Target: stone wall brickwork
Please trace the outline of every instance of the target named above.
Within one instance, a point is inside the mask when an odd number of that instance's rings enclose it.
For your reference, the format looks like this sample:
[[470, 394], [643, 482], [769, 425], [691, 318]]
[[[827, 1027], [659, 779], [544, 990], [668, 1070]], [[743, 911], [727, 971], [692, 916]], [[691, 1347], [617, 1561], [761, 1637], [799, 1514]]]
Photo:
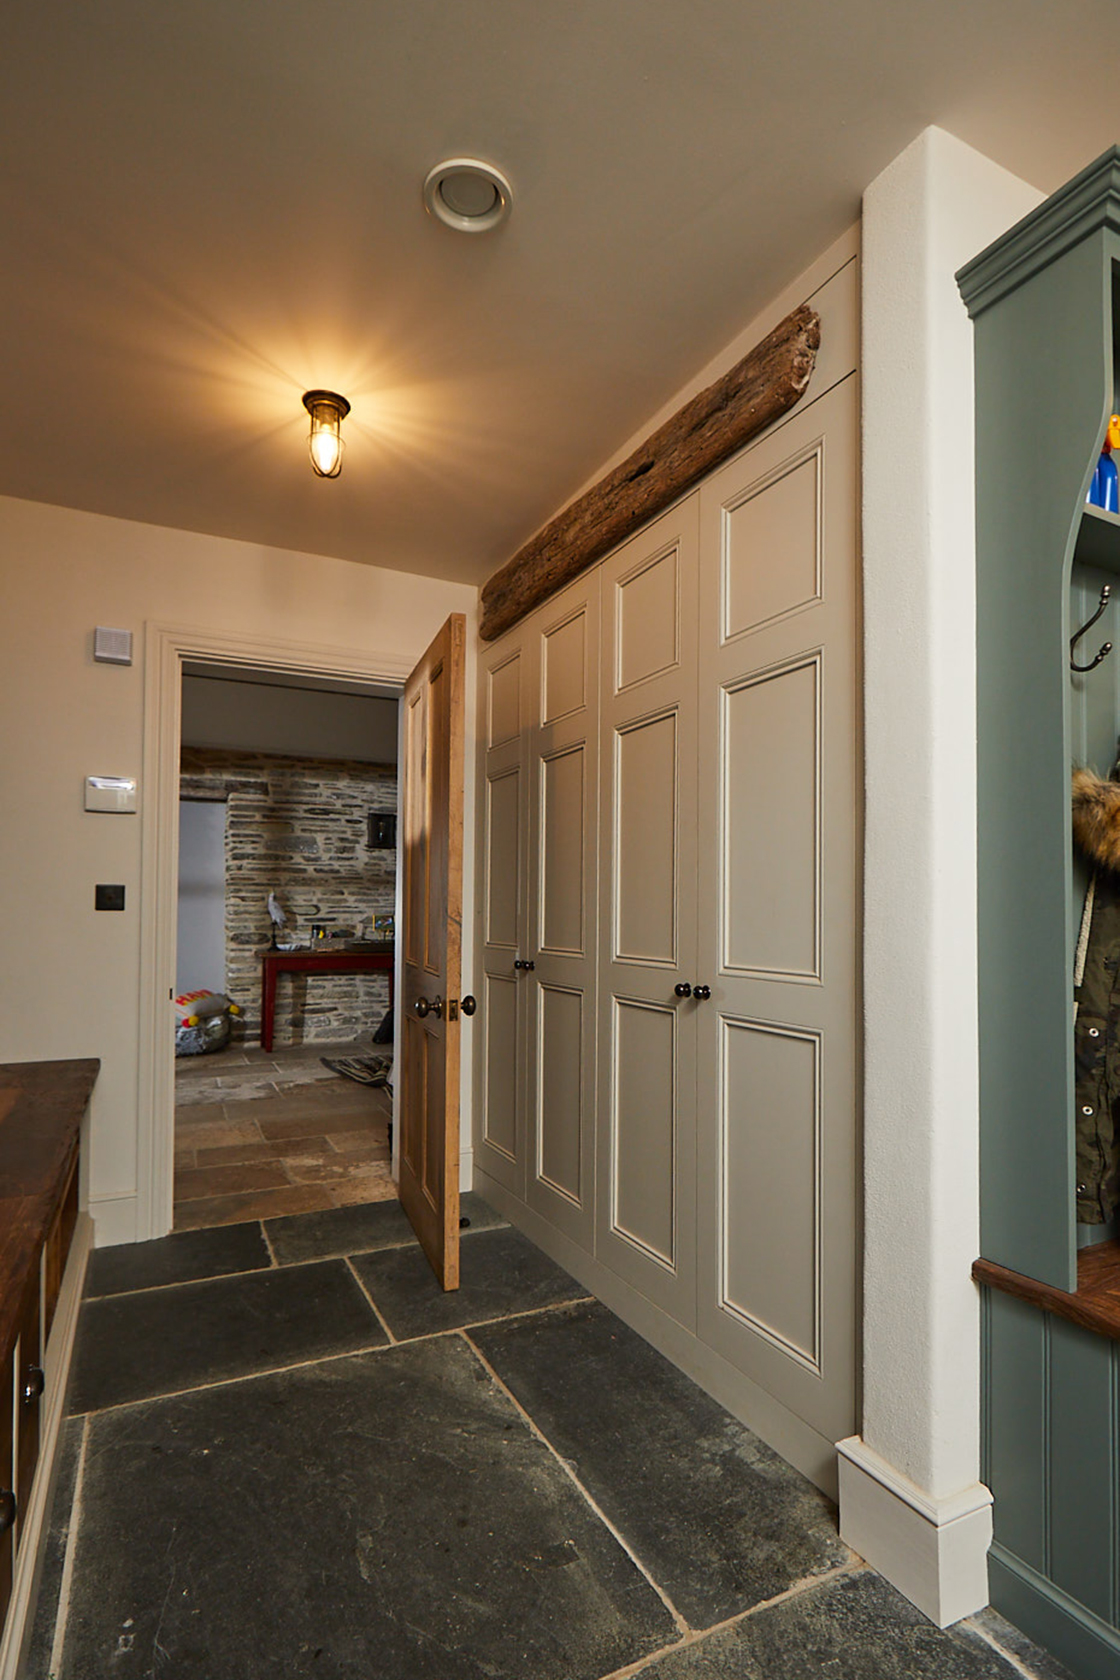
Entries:
[[[181, 755], [181, 797], [226, 800], [226, 939], [227, 991], [244, 1011], [235, 1036], [260, 1039], [261, 954], [272, 941], [267, 896], [273, 890], [288, 917], [285, 932], [302, 944], [308, 941], [313, 920], [369, 939], [374, 915], [394, 911], [397, 851], [366, 848], [367, 812], [397, 809], [397, 767], [346, 760], [305, 759], [239, 751], [183, 747]], [[275, 1045], [363, 1039], [377, 1027], [388, 1006], [388, 977], [381, 975], [280, 975], [277, 987]]]

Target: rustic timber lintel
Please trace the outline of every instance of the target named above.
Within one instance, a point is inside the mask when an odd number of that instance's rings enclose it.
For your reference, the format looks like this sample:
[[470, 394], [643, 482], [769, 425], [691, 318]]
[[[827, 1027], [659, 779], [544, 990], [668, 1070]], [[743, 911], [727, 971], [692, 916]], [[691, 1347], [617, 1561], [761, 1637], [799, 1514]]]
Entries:
[[686, 403], [621, 464], [555, 517], [488, 581], [482, 590], [482, 640], [491, 642], [671, 503], [798, 401], [809, 383], [820, 342], [820, 317], [807, 305], [801, 305], [726, 374]]

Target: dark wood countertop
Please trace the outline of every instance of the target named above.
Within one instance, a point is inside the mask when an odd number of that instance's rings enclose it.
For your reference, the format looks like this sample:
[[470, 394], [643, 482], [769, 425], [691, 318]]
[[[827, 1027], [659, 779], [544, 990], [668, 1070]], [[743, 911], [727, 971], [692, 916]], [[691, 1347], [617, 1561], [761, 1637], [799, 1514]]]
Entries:
[[1078, 1256], [1078, 1286], [1076, 1292], [1067, 1292], [986, 1260], [977, 1259], [971, 1273], [976, 1281], [1067, 1319], [1092, 1332], [1120, 1340], [1120, 1241], [1113, 1240], [1081, 1249]]
[[0, 1064], [0, 1357], [10, 1344], [22, 1304], [24, 1284], [65, 1187], [63, 1178], [100, 1065], [97, 1059]]

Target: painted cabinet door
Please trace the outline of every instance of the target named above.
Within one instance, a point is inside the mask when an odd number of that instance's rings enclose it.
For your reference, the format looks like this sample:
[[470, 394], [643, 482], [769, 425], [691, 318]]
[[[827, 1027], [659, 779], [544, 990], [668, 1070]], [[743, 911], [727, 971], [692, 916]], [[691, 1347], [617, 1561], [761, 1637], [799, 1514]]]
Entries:
[[832, 1441], [853, 1430], [856, 1350], [857, 1074], [861, 776], [858, 673], [858, 394], [854, 375], [707, 480], [700, 491], [702, 548], [699, 749], [699, 974], [713, 994], [698, 1010], [698, 1140], [701, 1242], [698, 1329], [704, 1341]]
[[476, 1071], [476, 1148], [480, 1166], [496, 1181], [522, 1198], [525, 1193], [525, 989], [519, 963], [525, 959], [528, 852], [529, 723], [535, 682], [532, 636], [524, 626], [484, 651], [480, 662], [479, 725], [482, 771], [480, 787], [479, 853], [482, 894], [481, 965], [475, 1045]]
[[570, 585], [529, 620], [534, 678], [529, 711], [529, 888], [524, 955], [534, 966], [520, 975], [527, 1021], [526, 1100], [527, 1127], [526, 1198], [531, 1207], [587, 1249], [593, 1245], [595, 1057], [596, 1028], [599, 649], [599, 572], [593, 571]]
[[599, 1175], [596, 1255], [599, 1259], [684, 1326], [695, 1322], [695, 1003], [676, 989], [696, 982], [696, 760], [698, 499], [694, 494], [613, 554], [601, 568], [602, 641], [600, 811]]

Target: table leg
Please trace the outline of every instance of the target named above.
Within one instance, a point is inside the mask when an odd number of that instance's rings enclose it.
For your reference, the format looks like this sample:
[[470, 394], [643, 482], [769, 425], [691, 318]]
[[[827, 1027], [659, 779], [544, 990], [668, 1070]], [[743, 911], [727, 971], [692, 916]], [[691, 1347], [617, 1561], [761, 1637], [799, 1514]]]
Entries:
[[275, 999], [276, 989], [276, 974], [274, 966], [266, 960], [263, 964], [261, 1031], [261, 1048], [266, 1052], [271, 1052], [273, 1045]]

